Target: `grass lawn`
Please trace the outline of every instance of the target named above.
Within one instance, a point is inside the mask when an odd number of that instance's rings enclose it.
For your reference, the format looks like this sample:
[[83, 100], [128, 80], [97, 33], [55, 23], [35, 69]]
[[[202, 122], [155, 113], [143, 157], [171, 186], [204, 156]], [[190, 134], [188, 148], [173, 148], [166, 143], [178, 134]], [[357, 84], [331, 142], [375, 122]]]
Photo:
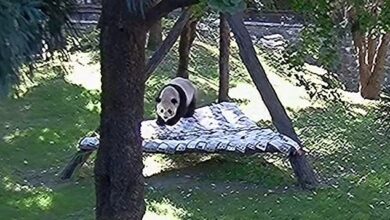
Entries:
[[[289, 112], [300, 135], [310, 153], [309, 158], [325, 187], [312, 192], [303, 191], [298, 188], [286, 159], [276, 155], [255, 155], [250, 157], [213, 155], [207, 158], [197, 155], [171, 156], [145, 155], [147, 179], [146, 201], [149, 208], [144, 219], [390, 219], [390, 137], [376, 120], [375, 105], [359, 104], [327, 104], [317, 107], [304, 99], [302, 89], [294, 86], [273, 72], [271, 68], [266, 68], [283, 102], [293, 110]], [[70, 75], [46, 79], [19, 98], [7, 100], [0, 105], [0, 219], [94, 219], [94, 182], [91, 162], [80, 170], [72, 181], [60, 182], [56, 175], [75, 152], [75, 145], [79, 138], [97, 127], [99, 120], [99, 92], [93, 89], [99, 88], [99, 78], [95, 72], [75, 70]], [[192, 61], [191, 77], [202, 90], [201, 106], [216, 100], [217, 86], [217, 48], [197, 41]], [[232, 60], [232, 96], [241, 102], [241, 107], [255, 119], [267, 120], [268, 115], [257, 93], [248, 95], [246, 89], [253, 91], [247, 75], [236, 54]], [[178, 57], [173, 51], [149, 82], [145, 99], [145, 118], [153, 118], [153, 97], [164, 82], [174, 75], [172, 71]], [[299, 101], [307, 104], [297, 109]]]

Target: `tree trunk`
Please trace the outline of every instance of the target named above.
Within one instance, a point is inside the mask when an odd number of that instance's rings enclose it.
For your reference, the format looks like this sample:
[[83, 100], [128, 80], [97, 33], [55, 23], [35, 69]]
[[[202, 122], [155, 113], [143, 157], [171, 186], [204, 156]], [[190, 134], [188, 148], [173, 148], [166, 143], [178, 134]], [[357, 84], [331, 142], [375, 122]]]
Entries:
[[385, 76], [384, 74], [384, 70], [381, 70], [383, 71], [377, 73], [375, 77], [367, 70], [363, 70], [365, 71], [361, 71], [359, 75], [365, 75], [366, 81], [362, 80], [360, 80], [360, 93], [361, 95], [364, 99], [375, 100], [379, 99], [381, 93], [383, 81]]
[[[266, 75], [262, 66], [258, 59], [249, 34], [243, 22], [241, 13], [234, 15], [227, 15], [227, 19], [236, 39], [239, 49], [240, 56], [243, 61], [265, 104], [272, 118], [273, 123], [277, 129], [279, 133], [286, 135], [301, 145], [301, 143], [292, 125], [292, 123], [272, 86]], [[290, 155], [289, 159], [296, 176], [297, 176], [299, 182], [303, 188], [315, 188], [318, 184], [318, 180], [317, 180], [313, 170], [303, 154], [297, 152], [297, 153]]]
[[[373, 99], [371, 100], [379, 99], [385, 75], [384, 69], [386, 58], [388, 48], [390, 40], [390, 33], [380, 34], [382, 33], [375, 33], [380, 36], [375, 36], [374, 32], [368, 33], [362, 30], [361, 26], [357, 18], [356, 10], [352, 8], [348, 14], [348, 18], [351, 24], [352, 22], [351, 30], [353, 38], [353, 42], [357, 53], [359, 66], [359, 76], [360, 92], [362, 97], [366, 99]], [[371, 13], [375, 16], [377, 16], [376, 6]], [[373, 29], [368, 31], [374, 31]]]
[[145, 211], [144, 194], [144, 178], [142, 174], [143, 169], [140, 127], [143, 116], [145, 86], [144, 82], [145, 56], [145, 48], [147, 28], [140, 20], [132, 18], [128, 11], [126, 0], [114, 1], [104, 0], [102, 6], [101, 33], [100, 38], [102, 83], [101, 104], [102, 109], [100, 126], [100, 143], [95, 164], [96, 212], [96, 219], [142, 219]]
[[224, 15], [220, 13], [220, 43], [219, 68], [220, 76], [219, 81], [219, 85], [218, 102], [230, 101], [229, 100], [229, 95], [228, 97], [229, 89], [229, 56], [230, 36], [230, 32], [228, 24], [226, 19]]
[[148, 49], [153, 51], [157, 49], [161, 45], [162, 41], [162, 25], [161, 18], [160, 20], [153, 24], [150, 29], [149, 32], [148, 44], [147, 47]]
[[[360, 74], [360, 78], [361, 94], [363, 98], [368, 99], [373, 99], [371, 100], [379, 99], [385, 75], [385, 64], [387, 53], [388, 48], [390, 40], [390, 32], [381, 36], [380, 41], [377, 51], [372, 53], [374, 46], [372, 45], [376, 45], [371, 38], [369, 42], [368, 48], [365, 52], [368, 59], [359, 59], [359, 64], [363, 68], [359, 68]], [[368, 64], [363, 63], [368, 60]]]
[[191, 47], [196, 35], [196, 27], [198, 20], [196, 19], [190, 19], [184, 27], [181, 34], [180, 38], [179, 47], [179, 62], [177, 72], [177, 76], [185, 78], [189, 77], [188, 73], [188, 69], [190, 57], [190, 51]]

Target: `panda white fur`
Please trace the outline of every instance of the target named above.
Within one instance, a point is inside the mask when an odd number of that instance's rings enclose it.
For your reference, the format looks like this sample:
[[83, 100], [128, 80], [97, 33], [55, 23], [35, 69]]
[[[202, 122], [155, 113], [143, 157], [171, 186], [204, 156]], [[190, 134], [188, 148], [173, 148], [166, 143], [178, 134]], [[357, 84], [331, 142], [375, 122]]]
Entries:
[[176, 77], [163, 87], [156, 99], [157, 124], [161, 126], [163, 125], [167, 125], [171, 126], [175, 124], [183, 117], [191, 117], [194, 113], [196, 106], [197, 93], [197, 89], [190, 80], [180, 77]]

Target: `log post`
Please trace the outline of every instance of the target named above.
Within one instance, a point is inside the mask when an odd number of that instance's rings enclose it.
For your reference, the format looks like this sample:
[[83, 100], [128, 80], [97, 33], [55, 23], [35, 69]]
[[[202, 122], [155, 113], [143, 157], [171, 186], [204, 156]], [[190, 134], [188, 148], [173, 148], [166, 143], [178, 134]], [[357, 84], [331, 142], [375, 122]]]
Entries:
[[191, 47], [196, 36], [196, 27], [198, 22], [198, 18], [191, 18], [184, 27], [181, 34], [179, 44], [179, 62], [176, 76], [177, 75], [178, 77], [189, 78], [188, 69], [190, 58], [190, 53]]
[[220, 32], [219, 53], [219, 74], [220, 72], [219, 81], [219, 85], [218, 102], [222, 102], [230, 100], [229, 99], [228, 92], [229, 94], [229, 58], [230, 36], [230, 32], [227, 20], [223, 14], [220, 14]]
[[155, 50], [161, 45], [162, 41], [162, 32], [163, 30], [162, 25], [162, 21], [161, 19], [152, 25], [149, 31], [149, 36], [147, 46], [148, 49], [153, 51]]
[[[239, 47], [239, 54], [259, 92], [271, 116], [273, 122], [279, 133], [283, 134], [291, 138], [301, 145], [302, 145], [293, 127], [291, 119], [288, 116], [275, 91], [266, 75], [264, 69], [259, 61], [250, 36], [243, 22], [242, 13], [232, 15], [226, 14], [229, 25], [234, 34], [236, 40]], [[318, 181], [312, 168], [306, 159], [304, 154], [298, 153], [292, 153], [289, 158], [291, 164], [298, 181], [303, 188], [308, 189], [314, 188], [318, 185]]]
[[189, 9], [185, 9], [182, 13], [165, 39], [159, 48], [152, 56], [147, 63], [145, 71], [145, 77], [146, 75], [145, 81], [149, 80], [148, 79], [167, 54], [177, 40], [185, 25], [189, 20], [191, 15], [191, 13]]

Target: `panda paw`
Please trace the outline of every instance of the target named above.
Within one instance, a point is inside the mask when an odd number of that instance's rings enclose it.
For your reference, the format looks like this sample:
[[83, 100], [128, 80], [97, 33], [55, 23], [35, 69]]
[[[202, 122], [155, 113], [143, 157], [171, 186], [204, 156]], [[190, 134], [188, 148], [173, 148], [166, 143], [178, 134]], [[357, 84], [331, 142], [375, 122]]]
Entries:
[[164, 121], [160, 118], [157, 118], [156, 123], [158, 126], [164, 126], [165, 125]]

